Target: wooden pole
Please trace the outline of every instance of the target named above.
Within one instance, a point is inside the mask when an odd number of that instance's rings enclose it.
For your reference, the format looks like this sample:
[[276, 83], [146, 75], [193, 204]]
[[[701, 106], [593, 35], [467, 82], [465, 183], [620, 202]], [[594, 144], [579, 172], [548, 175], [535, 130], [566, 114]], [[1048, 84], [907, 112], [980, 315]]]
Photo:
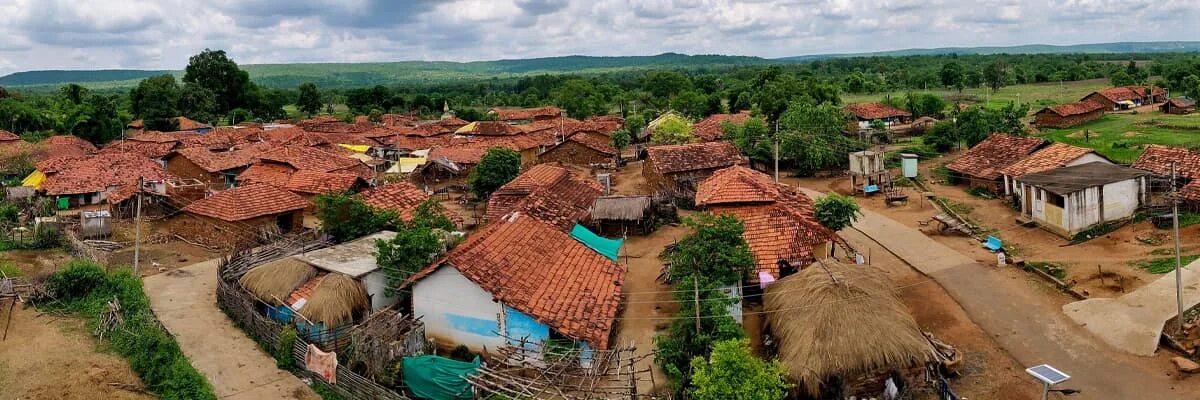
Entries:
[[138, 183], [136, 201], [137, 201], [135, 215], [135, 243], [133, 263], [133, 268], [135, 275], [140, 277], [140, 221], [142, 206], [142, 193], [144, 182], [144, 178], [139, 176]]
[[1176, 161], [1171, 161], [1171, 181], [1170, 183], [1172, 191], [1171, 199], [1172, 205], [1173, 235], [1174, 239], [1175, 267], [1177, 305], [1178, 315], [1177, 313], [1176, 324], [1179, 332], [1183, 332], [1183, 323], [1184, 311], [1182, 295], [1181, 272], [1181, 249], [1178, 212], [1179, 214], [1176, 184]]

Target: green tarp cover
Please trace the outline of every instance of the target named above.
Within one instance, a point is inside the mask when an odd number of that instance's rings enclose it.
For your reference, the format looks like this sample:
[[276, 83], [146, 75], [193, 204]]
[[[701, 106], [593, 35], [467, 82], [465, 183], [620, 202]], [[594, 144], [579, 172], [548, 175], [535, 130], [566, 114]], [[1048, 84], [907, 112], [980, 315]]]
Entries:
[[612, 260], [617, 261], [619, 250], [623, 243], [623, 239], [608, 239], [597, 235], [581, 225], [577, 224], [572, 228], [571, 236], [585, 245]]
[[464, 362], [432, 355], [416, 357], [405, 357], [402, 364], [404, 380], [409, 390], [419, 398], [435, 400], [455, 400], [459, 399], [468, 400], [474, 398], [469, 384], [464, 377], [475, 373], [481, 362], [477, 356], [473, 362]]

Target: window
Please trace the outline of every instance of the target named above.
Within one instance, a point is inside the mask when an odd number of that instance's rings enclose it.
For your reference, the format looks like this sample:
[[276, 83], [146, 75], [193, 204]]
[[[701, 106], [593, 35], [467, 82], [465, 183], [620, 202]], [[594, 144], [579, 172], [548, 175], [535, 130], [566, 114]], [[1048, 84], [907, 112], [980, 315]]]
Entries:
[[1042, 190], [1040, 189], [1036, 190], [1035, 191], [1035, 199], [1040, 201], [1041, 199], [1042, 201]]
[[1051, 193], [1047, 193], [1048, 201], [1057, 207], [1063, 208], [1065, 204], [1065, 197], [1061, 196]]

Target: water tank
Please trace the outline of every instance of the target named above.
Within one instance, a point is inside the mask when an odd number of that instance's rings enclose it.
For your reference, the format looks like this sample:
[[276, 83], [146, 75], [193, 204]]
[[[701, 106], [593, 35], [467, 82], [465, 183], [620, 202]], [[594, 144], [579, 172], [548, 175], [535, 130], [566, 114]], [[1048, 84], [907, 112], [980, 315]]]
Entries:
[[902, 175], [906, 178], [914, 178], [918, 176], [918, 155], [909, 153], [901, 153], [901, 165]]

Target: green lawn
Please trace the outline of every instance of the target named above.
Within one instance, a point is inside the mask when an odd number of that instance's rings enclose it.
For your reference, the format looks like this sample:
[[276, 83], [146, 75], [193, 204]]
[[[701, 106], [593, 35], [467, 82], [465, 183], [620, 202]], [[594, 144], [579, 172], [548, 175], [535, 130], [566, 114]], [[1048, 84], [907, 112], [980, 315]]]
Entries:
[[[970, 97], [964, 102], [975, 104], [982, 104], [986, 101], [987, 108], [997, 108], [1017, 100], [1023, 103], [1029, 103], [1032, 109], [1036, 109], [1048, 105], [1073, 102], [1079, 100], [1091, 92], [1110, 87], [1108, 80], [1102, 79], [1056, 83], [1024, 84], [1004, 87], [994, 94], [988, 88], [969, 88], [963, 90], [962, 95]], [[887, 97], [887, 93], [857, 94], [847, 93], [842, 95], [843, 102], [848, 103], [880, 101]], [[957, 90], [938, 88], [933, 90], [923, 91], [913, 91], [919, 93], [933, 93], [949, 99], [958, 95]], [[903, 97], [907, 92], [900, 91], [890, 93], [895, 97]]]
[[[1047, 139], [1095, 149], [1101, 154], [1121, 163], [1132, 163], [1141, 153], [1145, 144], [1160, 144], [1173, 146], [1194, 147], [1200, 144], [1200, 114], [1184, 115], [1172, 115], [1154, 112], [1137, 114], [1109, 114], [1095, 121], [1068, 129], [1045, 129], [1041, 132]], [[1084, 131], [1088, 132], [1085, 139]]]

